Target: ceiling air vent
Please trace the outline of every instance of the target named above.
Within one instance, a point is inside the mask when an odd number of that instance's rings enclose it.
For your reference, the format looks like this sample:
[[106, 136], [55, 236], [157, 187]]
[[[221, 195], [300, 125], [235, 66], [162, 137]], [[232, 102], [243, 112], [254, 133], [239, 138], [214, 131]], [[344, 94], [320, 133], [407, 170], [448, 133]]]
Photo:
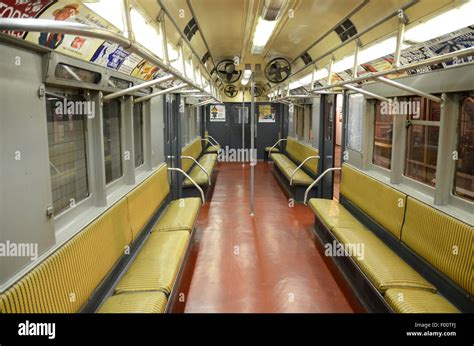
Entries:
[[348, 19], [347, 18], [340, 26], [335, 29], [335, 31], [338, 35], [340, 38], [343, 43], [351, 37], [357, 34], [357, 31], [353, 23]]
[[312, 59], [308, 52], [304, 52], [300, 57], [303, 61], [305, 65], [307, 65], [312, 62]]
[[194, 18], [192, 18], [189, 22], [184, 29], [184, 33], [189, 42], [198, 30], [198, 27]]
[[203, 56], [201, 61], [202, 61], [203, 64], [205, 64], [210, 57], [210, 53], [211, 52], [207, 51], [204, 56]]

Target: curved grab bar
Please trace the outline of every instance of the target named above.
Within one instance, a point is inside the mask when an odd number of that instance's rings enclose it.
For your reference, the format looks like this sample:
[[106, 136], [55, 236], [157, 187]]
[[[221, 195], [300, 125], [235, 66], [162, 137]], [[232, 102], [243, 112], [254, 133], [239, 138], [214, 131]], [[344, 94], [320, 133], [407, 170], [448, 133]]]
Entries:
[[215, 142], [216, 145], [220, 145], [218, 141], [210, 135], [208, 133], [207, 137], [211, 139]]
[[318, 159], [321, 157], [317, 156], [309, 156], [293, 171], [290, 177], [290, 186], [292, 186], [293, 178], [293, 177], [298, 170], [301, 169], [301, 168], [305, 163], [311, 159]]
[[206, 138], [201, 139], [207, 142], [219, 152], [219, 149], [209, 140]]
[[172, 168], [168, 167], [168, 170], [171, 171], [176, 171], [181, 173], [192, 182], [195, 187], [200, 191], [201, 197], [203, 204], [205, 204], [205, 198], [204, 193], [201, 187], [189, 176], [186, 172], [179, 168]]
[[269, 157], [271, 157], [272, 152], [273, 148], [274, 148], [282, 141], [287, 141], [287, 139], [280, 139], [270, 148], [269, 153]]
[[311, 183], [305, 191], [304, 198], [304, 205], [307, 205], [307, 197], [310, 190], [323, 178], [325, 174], [331, 171], [341, 170], [341, 167], [332, 167], [334, 168], [329, 168], [324, 171], [316, 180]]
[[209, 185], [211, 185], [211, 179], [210, 175], [207, 171], [194, 157], [190, 156], [181, 156], [181, 159], [190, 159], [207, 175], [208, 179]]

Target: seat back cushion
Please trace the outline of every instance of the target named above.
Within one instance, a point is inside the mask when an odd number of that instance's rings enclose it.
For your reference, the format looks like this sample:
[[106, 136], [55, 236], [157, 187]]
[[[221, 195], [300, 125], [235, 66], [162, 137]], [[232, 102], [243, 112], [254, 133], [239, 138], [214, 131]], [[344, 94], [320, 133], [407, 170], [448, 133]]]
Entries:
[[163, 163], [153, 175], [149, 177], [127, 195], [130, 221], [133, 236], [133, 240], [135, 240], [156, 211], [164, 201], [170, 190], [168, 179], [168, 174], [167, 165]]
[[377, 180], [372, 178], [349, 165], [343, 163], [342, 170], [341, 193], [366, 214], [385, 229], [399, 239], [404, 218], [406, 199], [406, 195]]
[[[288, 137], [286, 142], [286, 152], [291, 159], [301, 164], [307, 157], [314, 156], [318, 156], [319, 153], [318, 150], [300, 142], [295, 139]], [[310, 159], [305, 163], [304, 167], [313, 174], [317, 176], [318, 159]]]
[[470, 295], [474, 295], [474, 273], [473, 275], [474, 261], [473, 251], [474, 247], [474, 227], [458, 220], [408, 196], [406, 214], [402, 232], [402, 241], [415, 252], [469, 293]]
[[18, 281], [0, 296], [0, 313], [74, 313], [80, 310], [117, 261], [124, 253], [126, 247], [130, 244], [132, 235], [128, 218], [127, 199], [123, 198], [103, 214]]
[[[184, 156], [190, 156], [197, 160], [201, 154], [202, 150], [202, 142], [201, 137], [197, 137], [197, 138], [186, 146], [182, 148], [181, 155]], [[188, 159], [182, 159], [181, 161], [181, 165], [182, 169], [186, 172], [188, 172], [192, 166], [194, 162], [192, 160]]]

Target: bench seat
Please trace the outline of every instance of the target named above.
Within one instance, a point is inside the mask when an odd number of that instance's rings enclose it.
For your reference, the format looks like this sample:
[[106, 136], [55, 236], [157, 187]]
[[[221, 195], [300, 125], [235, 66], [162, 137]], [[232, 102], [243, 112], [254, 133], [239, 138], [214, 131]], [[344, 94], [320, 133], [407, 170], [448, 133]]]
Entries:
[[200, 198], [190, 197], [192, 198], [184, 198], [172, 201], [161, 218], [153, 229], [153, 231], [158, 231], [162, 232], [184, 230], [191, 232], [194, 226], [194, 222], [198, 214], [202, 203]]
[[268, 152], [270, 152], [270, 149], [272, 153], [278, 153], [279, 151], [280, 150], [276, 147], [265, 147], [265, 151]]
[[219, 145], [209, 145], [205, 150], [204, 154], [218, 154], [220, 152], [221, 148], [221, 146]]
[[369, 279], [379, 292], [384, 293], [388, 288], [397, 287], [414, 288], [436, 292], [436, 288], [427, 281], [396, 254], [382, 241], [374, 234], [369, 230], [365, 228], [341, 228], [337, 227], [331, 231], [342, 244], [363, 244], [364, 247], [363, 256], [359, 257], [352, 256], [360, 268]]
[[[207, 174], [197, 165], [195, 165], [190, 172], [189, 175], [197, 184], [201, 186], [205, 186], [209, 185], [209, 180]], [[211, 175], [213, 171], [217, 161], [217, 154], [209, 154], [207, 155], [203, 155], [198, 161], [205, 169]], [[192, 182], [187, 177], [183, 182], [183, 186], [194, 186]]]
[[390, 288], [385, 293], [385, 299], [396, 313], [460, 313], [458, 309], [442, 296], [427, 291], [399, 288]]
[[325, 199], [319, 198], [314, 198], [309, 200], [308, 204], [312, 210], [318, 217], [321, 222], [330, 230], [333, 230], [335, 227], [362, 228], [363, 226], [358, 220], [354, 218], [352, 214], [338, 202], [334, 200]]
[[[472, 311], [472, 240], [474, 236], [473, 227], [407, 195], [347, 164], [342, 165], [341, 204], [333, 200], [311, 199], [308, 204], [316, 216], [316, 232], [326, 231], [332, 235], [327, 239], [335, 238], [340, 244], [364, 245], [363, 256], [357, 252], [349, 253], [353, 263], [357, 266], [374, 288], [375, 300], [383, 299], [395, 312], [459, 312], [458, 309]], [[353, 284], [365, 294], [367, 285], [362, 284], [352, 276]], [[368, 304], [372, 307], [383, 310], [378, 303]]]
[[[271, 155], [271, 158], [288, 180], [290, 181], [293, 171], [298, 167], [293, 161], [283, 154], [276, 153]], [[294, 174], [293, 179], [293, 185], [310, 185], [313, 181], [313, 179], [301, 169]]]
[[126, 292], [153, 291], [159, 291], [169, 295], [179, 271], [181, 262], [185, 254], [186, 248], [190, 238], [189, 232], [185, 230], [184, 231], [166, 232], [152, 232], [130, 267], [120, 280], [115, 289], [115, 294], [120, 294]]
[[166, 308], [167, 298], [165, 294], [161, 292], [126, 292], [128, 293], [118, 294], [107, 299], [97, 312], [100, 313], [164, 313]]

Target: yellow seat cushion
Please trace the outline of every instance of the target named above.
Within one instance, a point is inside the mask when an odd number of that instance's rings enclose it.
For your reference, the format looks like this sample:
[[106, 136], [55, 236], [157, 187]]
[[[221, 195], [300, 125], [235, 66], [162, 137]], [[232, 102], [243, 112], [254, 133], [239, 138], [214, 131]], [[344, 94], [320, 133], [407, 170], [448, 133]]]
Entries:
[[167, 231], [186, 230], [191, 232], [200, 209], [202, 203], [200, 198], [184, 198], [172, 201], [154, 228], [153, 231]]
[[[201, 154], [202, 150], [202, 144], [201, 137], [198, 137], [190, 143], [184, 147], [182, 148], [181, 153], [182, 156], [188, 156], [192, 157], [197, 160]], [[181, 159], [181, 168], [186, 172], [188, 172], [191, 168], [194, 162], [192, 160], [188, 159]]]
[[338, 240], [344, 244], [359, 244], [363, 245], [362, 257], [353, 256], [354, 260], [369, 279], [380, 292], [385, 292], [388, 288], [395, 287], [416, 288], [436, 292], [436, 288], [427, 281], [396, 254], [375, 235], [370, 231], [364, 228], [351, 228], [335, 227], [332, 231]]
[[309, 207], [311, 208], [318, 218], [329, 230], [333, 230], [335, 227], [356, 228], [363, 228], [363, 225], [348, 211], [341, 204], [336, 201], [327, 199], [317, 198], [311, 198], [308, 203]]
[[163, 163], [153, 175], [148, 178], [137, 187], [129, 193], [127, 194], [130, 222], [132, 229], [134, 241], [137, 238], [156, 211], [164, 201], [169, 192], [168, 174], [167, 165]]
[[[284, 154], [275, 153], [275, 154], [270, 155], [275, 165], [279, 166], [278, 167], [289, 181], [290, 181], [292, 174], [297, 167], [297, 165], [292, 161]], [[313, 181], [313, 179], [301, 169], [297, 171], [293, 177], [293, 185], [310, 185]]]
[[[302, 143], [290, 137], [287, 137], [286, 146], [286, 152], [290, 157], [290, 158], [294, 160], [299, 164], [303, 162], [307, 158], [311, 156], [318, 156], [319, 151], [317, 149]], [[317, 175], [318, 159], [310, 159], [304, 164], [305, 169], [309, 170], [313, 175]]]
[[18, 281], [0, 296], [0, 313], [74, 313], [80, 310], [110, 270], [124, 253], [131, 241], [132, 235], [128, 220], [127, 201], [124, 197], [103, 214]]
[[206, 149], [206, 153], [217, 153], [221, 150], [221, 146], [219, 145], [214, 145], [214, 146], [209, 144], [209, 145]]
[[[207, 174], [196, 164], [189, 174], [192, 179], [200, 186], [205, 186], [209, 185], [209, 179]], [[209, 154], [201, 157], [198, 162], [203, 166], [206, 171], [210, 174], [211, 176], [217, 161], [217, 155], [213, 154]], [[194, 186], [190, 180], [187, 177], [183, 182], [183, 186]]]
[[167, 300], [166, 295], [161, 292], [130, 292], [126, 293], [115, 295], [108, 298], [99, 309], [97, 313], [164, 313], [166, 308]]
[[342, 169], [341, 193], [345, 198], [349, 200], [376, 222], [391, 233], [398, 239], [400, 239], [401, 230], [404, 218], [406, 199], [406, 195], [381, 182], [376, 180], [347, 164], [343, 164]]
[[275, 146], [272, 150], [272, 147], [266, 147], [265, 150], [266, 152], [270, 152], [270, 149], [272, 153], [278, 153], [279, 151], [280, 150], [276, 147]]
[[189, 241], [190, 235], [188, 231], [176, 231], [174, 232], [152, 232], [128, 270], [120, 280], [115, 289], [116, 294], [127, 292], [150, 291], [160, 291], [166, 294], [170, 293], [177, 275]]
[[415, 252], [469, 293], [470, 295], [474, 295], [474, 239], [474, 227], [458, 220], [431, 207], [410, 197], [407, 199], [407, 207], [405, 221], [402, 232], [402, 241]]
[[437, 294], [426, 291], [409, 289], [395, 288], [391, 288], [386, 291], [384, 295], [385, 299], [395, 312], [400, 313], [459, 313], [460, 311], [445, 298]]

